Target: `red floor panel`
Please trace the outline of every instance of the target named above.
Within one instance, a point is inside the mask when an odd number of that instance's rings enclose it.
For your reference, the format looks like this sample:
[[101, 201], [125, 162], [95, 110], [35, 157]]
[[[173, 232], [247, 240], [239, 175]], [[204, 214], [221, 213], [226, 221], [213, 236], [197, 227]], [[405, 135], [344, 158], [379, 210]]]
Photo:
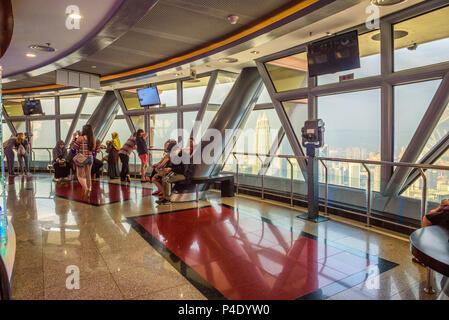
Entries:
[[92, 181], [92, 190], [88, 198], [83, 197], [81, 185], [77, 182], [66, 183], [60, 184], [56, 184], [55, 193], [57, 196], [72, 200], [88, 203], [94, 205], [104, 205], [114, 203], [131, 199], [136, 197], [136, 190], [137, 192], [137, 197], [143, 197], [151, 195], [152, 189], [136, 188], [128, 185], [123, 185], [108, 183], [97, 181]]
[[214, 206], [135, 218], [135, 221], [168, 249], [175, 254], [220, 292], [229, 299], [294, 299], [333, 283], [364, 269], [370, 264], [368, 260], [326, 244], [273, 225], [247, 215], [239, 214], [230, 208], [222, 206]]

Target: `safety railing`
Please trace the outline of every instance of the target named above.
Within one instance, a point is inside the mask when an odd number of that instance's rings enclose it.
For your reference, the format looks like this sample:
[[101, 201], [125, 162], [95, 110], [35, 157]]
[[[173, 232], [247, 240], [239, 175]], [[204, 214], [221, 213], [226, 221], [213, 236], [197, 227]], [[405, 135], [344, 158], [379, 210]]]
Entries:
[[[371, 216], [372, 206], [372, 172], [367, 165], [373, 165], [414, 168], [418, 169], [423, 183], [421, 201], [421, 209], [420, 211], [421, 221], [427, 211], [427, 178], [424, 171], [429, 169], [436, 170], [449, 170], [449, 166], [418, 164], [399, 162], [393, 162], [369, 160], [362, 160], [338, 158], [316, 157], [322, 165], [324, 169], [324, 203], [325, 215], [328, 215], [328, 210], [329, 206], [328, 202], [329, 186], [328, 167], [325, 162], [340, 162], [361, 164], [367, 173], [366, 202], [366, 214], [362, 214], [357, 212], [345, 210], [346, 212], [365, 217], [367, 226], [371, 226], [371, 219], [385, 222], [412, 229], [416, 229], [408, 225], [377, 217]], [[290, 167], [290, 206], [293, 207], [294, 199], [294, 189], [293, 166], [292, 159], [301, 160], [307, 160], [309, 157], [302, 156], [284, 155], [236, 152], [231, 152], [235, 160], [236, 188], [236, 193], [239, 194], [239, 164], [237, 155], [250, 156], [256, 157], [262, 164], [262, 170], [260, 170], [261, 188], [261, 198], [264, 199], [265, 191], [265, 184], [264, 184], [266, 169], [263, 164], [262, 157], [269, 158], [281, 158], [286, 159]]]

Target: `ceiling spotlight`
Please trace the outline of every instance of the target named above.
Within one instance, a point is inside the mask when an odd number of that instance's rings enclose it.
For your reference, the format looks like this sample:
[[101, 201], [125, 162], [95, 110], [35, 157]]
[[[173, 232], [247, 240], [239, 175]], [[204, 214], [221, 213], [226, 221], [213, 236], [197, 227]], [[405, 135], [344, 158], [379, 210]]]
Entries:
[[98, 67], [96, 65], [92, 65], [92, 66], [90, 67], [94, 69]]
[[407, 0], [371, 0], [371, 2], [373, 5], [380, 6], [389, 6], [399, 4], [404, 2]]
[[26, 57], [31, 58], [37, 57], [36, 56], [36, 54], [32, 53], [26, 53]]
[[[395, 40], [398, 39], [405, 37], [408, 35], [408, 32], [403, 30], [395, 30], [393, 33], [393, 37]], [[379, 32], [371, 37], [371, 39], [376, 41], [380, 41], [381, 37]]]
[[228, 58], [221, 58], [220, 57], [219, 62], [224, 63], [234, 63], [238, 62], [238, 59], [234, 58], [226, 57]]
[[254, 50], [249, 52], [252, 54], [259, 54], [260, 52], [261, 51]]
[[227, 18], [227, 20], [231, 23], [229, 24], [233, 24], [233, 25], [237, 23], [239, 19], [239, 16], [235, 15], [229, 15]]
[[82, 18], [82, 16], [78, 13], [74, 11], [72, 11], [69, 15], [68, 13], [68, 17], [72, 18], [73, 19], [78, 20]]
[[29, 48], [37, 51], [48, 52], [54, 52], [56, 49], [50, 46], [50, 43], [46, 43], [45, 45], [37, 44], [35, 44], [29, 45]]

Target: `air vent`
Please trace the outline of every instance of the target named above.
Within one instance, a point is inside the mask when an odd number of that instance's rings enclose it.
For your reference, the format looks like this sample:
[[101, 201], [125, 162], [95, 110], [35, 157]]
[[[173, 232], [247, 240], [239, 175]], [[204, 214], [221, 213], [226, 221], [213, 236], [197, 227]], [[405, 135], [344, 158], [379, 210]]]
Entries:
[[46, 43], [45, 45], [35, 44], [29, 45], [29, 48], [37, 51], [46, 52], [54, 52], [56, 49], [50, 46], [50, 43]]
[[371, 2], [373, 5], [380, 6], [389, 6], [399, 4], [404, 2], [407, 0], [371, 0]]

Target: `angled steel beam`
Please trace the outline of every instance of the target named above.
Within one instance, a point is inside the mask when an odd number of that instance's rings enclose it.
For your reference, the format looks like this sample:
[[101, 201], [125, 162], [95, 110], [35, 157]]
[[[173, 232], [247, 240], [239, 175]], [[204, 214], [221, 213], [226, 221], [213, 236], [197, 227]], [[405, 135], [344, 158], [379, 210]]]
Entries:
[[56, 137], [56, 141], [60, 141], [61, 140], [60, 121], [59, 114], [60, 116], [60, 99], [59, 95], [54, 97], [55, 101], [55, 117], [56, 115], [55, 123]]
[[[283, 127], [280, 127], [277, 134], [277, 140], [273, 142], [270, 148], [269, 153], [271, 155], [275, 155], [278, 150], [280, 146], [285, 135], [285, 131]], [[263, 174], [268, 169], [271, 164], [274, 157], [266, 157], [264, 160], [263, 164], [259, 172], [259, 175]]]
[[[280, 120], [281, 124], [284, 129], [295, 156], [305, 156], [303, 151], [299, 143], [295, 133], [292, 127], [285, 111], [280, 101], [274, 98], [275, 90], [274, 86], [263, 63], [256, 61], [257, 68], [262, 79], [272, 100], [274, 107]], [[307, 165], [306, 160], [298, 160], [298, 163], [306, 182], [307, 180]]]
[[180, 107], [182, 106], [183, 100], [182, 80], [177, 80], [177, 87], [176, 85], [177, 91], [177, 118], [178, 138], [178, 142], [184, 143], [183, 142], [183, 113]]
[[[195, 121], [194, 125], [190, 134], [190, 136], [192, 136], [194, 132], [200, 132], [199, 128], [200, 124], [202, 121], [208, 105], [208, 103], [212, 94], [214, 88], [218, 77], [218, 71], [214, 71], [211, 75], [204, 95], [201, 104], [200, 108], [198, 111]], [[198, 139], [201, 137], [196, 137], [194, 138]]]
[[115, 89], [114, 88], [114, 93], [117, 100], [120, 106], [125, 117], [126, 122], [130, 130], [131, 133], [135, 132], [135, 128], [133, 123], [130, 117], [127, 113], [127, 111], [126, 106], [122, 97], [119, 90]]
[[[419, 125], [414, 134], [401, 159], [401, 162], [415, 163], [421, 153], [444, 111], [449, 101], [449, 72], [444, 77]], [[394, 172], [385, 190], [384, 194], [388, 196], [396, 196], [402, 188], [407, 178], [411, 171], [411, 168], [402, 167], [398, 167]]]
[[[381, 89], [381, 160], [384, 161], [390, 162], [394, 161], [394, 88], [391, 83], [383, 82]], [[393, 73], [393, 32], [391, 24], [382, 20], [381, 21], [380, 27], [381, 29], [381, 73], [383, 76], [387, 76]], [[393, 166], [381, 166], [380, 189], [382, 194], [390, 180], [394, 170]]]
[[81, 113], [87, 98], [88, 93], [83, 93], [81, 96], [81, 97], [71, 124], [66, 136], [65, 141], [66, 146], [70, 143], [71, 139], [72, 136], [77, 124]]
[[11, 121], [10, 121], [4, 108], [2, 108], [2, 112], [3, 118], [8, 127], [13, 135], [16, 135], [17, 133], [17, 132]]
[[[418, 162], [421, 164], [433, 164], [442, 156], [449, 150], [449, 131], [423, 158]], [[420, 173], [418, 169], [413, 169], [407, 179], [399, 193], [400, 195], [407, 190], [407, 188], [411, 186], [416, 180], [420, 178]]]

